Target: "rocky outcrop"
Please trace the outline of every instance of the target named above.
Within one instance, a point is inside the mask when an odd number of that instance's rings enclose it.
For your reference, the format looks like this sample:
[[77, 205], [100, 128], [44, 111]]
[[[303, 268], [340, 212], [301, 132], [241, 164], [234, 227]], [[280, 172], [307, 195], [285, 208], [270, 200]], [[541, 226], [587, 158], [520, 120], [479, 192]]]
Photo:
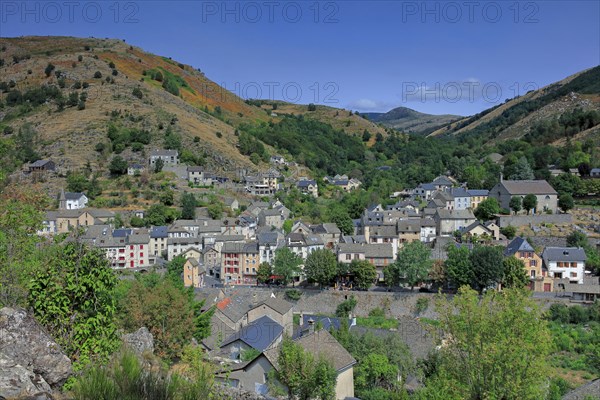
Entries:
[[70, 360], [62, 351], [60, 347], [26, 311], [21, 309], [3, 308], [0, 313], [0, 396], [9, 397], [6, 393], [10, 393], [20, 387], [23, 391], [22, 395], [32, 395], [41, 391], [48, 392], [52, 388], [60, 387], [72, 373], [72, 365]]
[[25, 396], [46, 396], [41, 398], [51, 398], [46, 393], [52, 391], [47, 382], [38, 374], [32, 372], [13, 360], [0, 353], [0, 398], [21, 398]]
[[122, 335], [123, 344], [128, 347], [137, 354], [141, 355], [145, 353], [154, 353], [154, 341], [153, 336], [146, 327], [142, 327], [135, 332], [128, 334]]

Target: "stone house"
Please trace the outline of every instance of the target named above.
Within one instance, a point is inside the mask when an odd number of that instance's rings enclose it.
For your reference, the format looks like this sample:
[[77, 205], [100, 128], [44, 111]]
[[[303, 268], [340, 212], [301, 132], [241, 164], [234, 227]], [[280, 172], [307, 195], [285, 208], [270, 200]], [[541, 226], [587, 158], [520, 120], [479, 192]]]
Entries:
[[523, 198], [529, 194], [535, 195], [537, 199], [537, 206], [533, 211], [537, 214], [547, 210], [553, 213], [558, 212], [558, 193], [544, 180], [522, 180], [518, 181], [512, 180], [502, 180], [490, 190], [489, 196], [497, 199], [501, 208], [510, 209], [510, 200], [514, 197], [519, 197]]

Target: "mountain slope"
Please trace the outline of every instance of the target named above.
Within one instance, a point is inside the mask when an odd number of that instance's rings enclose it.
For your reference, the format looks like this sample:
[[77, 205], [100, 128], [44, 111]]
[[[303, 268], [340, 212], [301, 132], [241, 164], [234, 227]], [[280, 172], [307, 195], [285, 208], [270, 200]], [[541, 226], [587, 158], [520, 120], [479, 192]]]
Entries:
[[[238, 147], [238, 126], [282, 121], [287, 113], [302, 114], [321, 122], [334, 125], [341, 134], [359, 135], [367, 128], [373, 135], [386, 132], [383, 128], [347, 111], [318, 106], [317, 112], [308, 111], [307, 106], [279, 104], [281, 109], [274, 113], [266, 106], [260, 107], [242, 99], [211, 81], [200, 70], [148, 52], [119, 40], [64, 37], [21, 37], [0, 39], [0, 132], [5, 132], [0, 148], [0, 161], [17, 169], [30, 162], [30, 158], [51, 158], [63, 173], [86, 168], [108, 176], [108, 166], [113, 156], [118, 155], [131, 162], [144, 162], [150, 150], [166, 147], [165, 136], [172, 131], [181, 143], [179, 147], [191, 161], [205, 164], [208, 169], [234, 177], [237, 169], [263, 169], [267, 167], [262, 161], [256, 166], [247, 155], [242, 155]], [[10, 157], [19, 151], [20, 133], [25, 126], [31, 135], [30, 157], [15, 159]], [[139, 131], [149, 133], [149, 139], [142, 143], [116, 142]], [[116, 129], [119, 140], [108, 139], [109, 129]], [[335, 114], [344, 115], [344, 119], [336, 122]], [[277, 153], [277, 149], [266, 146], [269, 153]]]
[[600, 111], [600, 65], [570, 76], [560, 81], [508, 101], [503, 104], [484, 111], [476, 115], [451, 123], [432, 132], [430, 136], [446, 135], [450, 134], [462, 137], [476, 137], [483, 140], [491, 140], [495, 142], [500, 142], [505, 140], [526, 138], [547, 143], [564, 143], [565, 136], [583, 139], [597, 134], [599, 121], [580, 125], [576, 129], [572, 126], [566, 126], [561, 122], [574, 113], [592, 114]]
[[434, 115], [422, 113], [406, 107], [397, 107], [385, 113], [363, 113], [369, 120], [393, 128], [409, 133], [418, 133], [461, 119], [461, 116], [453, 115]]

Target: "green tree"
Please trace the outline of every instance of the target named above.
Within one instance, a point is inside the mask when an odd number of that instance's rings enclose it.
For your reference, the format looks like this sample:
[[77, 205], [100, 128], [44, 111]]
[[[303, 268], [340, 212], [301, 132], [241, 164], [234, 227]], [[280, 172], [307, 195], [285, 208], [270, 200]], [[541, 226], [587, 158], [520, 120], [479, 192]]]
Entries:
[[500, 233], [505, 236], [506, 236], [506, 238], [510, 240], [514, 238], [516, 234], [517, 228], [511, 225], [508, 225], [508, 226], [501, 228], [500, 229]]
[[441, 396], [428, 398], [504, 399], [535, 400], [545, 398], [548, 385], [548, 369], [547, 358], [550, 348], [551, 338], [547, 325], [538, 306], [529, 296], [528, 291], [516, 289], [508, 289], [502, 292], [489, 291], [480, 298], [474, 290], [462, 287], [452, 301], [440, 295], [436, 303], [436, 309], [439, 315], [440, 328], [445, 337], [451, 338], [441, 350], [442, 355], [437, 373], [427, 381], [427, 387], [436, 387]]
[[498, 246], [493, 247], [487, 246], [476, 246], [469, 255], [469, 259], [473, 270], [471, 286], [481, 292], [494, 284], [501, 282], [503, 275], [503, 261], [502, 248]]
[[397, 382], [399, 372], [398, 367], [390, 362], [385, 354], [370, 353], [362, 359], [356, 368], [356, 372], [355, 385], [363, 391], [377, 388], [392, 389], [399, 383]]
[[308, 255], [305, 264], [304, 271], [309, 282], [317, 282], [321, 287], [325, 285], [329, 285], [332, 280], [337, 274], [337, 259], [335, 254], [328, 249], [317, 249]]
[[160, 158], [155, 161], [154, 170], [155, 173], [160, 173], [162, 170], [164, 166], [164, 161]]
[[522, 200], [520, 196], [515, 196], [511, 198], [509, 205], [510, 209], [516, 214], [522, 209]]
[[288, 248], [284, 247], [277, 250], [276, 249], [273, 267], [274, 274], [280, 277], [283, 284], [288, 285], [291, 281], [292, 285], [295, 277], [299, 275], [301, 271], [300, 266], [302, 263], [302, 259]]
[[316, 105], [312, 103], [311, 102], [308, 106], [308, 111], [316, 111]]
[[44, 72], [45, 72], [46, 77], [49, 77], [55, 69], [55, 67], [52, 63], [48, 63], [46, 67]]
[[216, 220], [221, 218], [223, 213], [223, 207], [221, 203], [212, 203], [214, 204], [210, 204], [207, 208], [208, 213], [211, 218]]
[[350, 273], [353, 277], [353, 281], [355, 286], [360, 289], [365, 290], [369, 289], [374, 284], [377, 277], [377, 272], [375, 266], [369, 262], [364, 260], [354, 260], [350, 263], [349, 270]]
[[263, 284], [269, 281], [271, 276], [272, 276], [272, 269], [271, 265], [267, 262], [262, 262], [259, 266], [257, 272], [257, 282], [259, 283], [263, 283]]
[[573, 231], [566, 237], [567, 246], [572, 247], [580, 247], [585, 248], [589, 246], [588, 238], [586, 234], [582, 232], [578, 231]]
[[522, 157], [514, 164], [513, 164], [507, 174], [508, 179], [515, 180], [531, 180], [535, 178], [533, 171], [526, 157]]
[[458, 247], [451, 243], [449, 246], [447, 251], [448, 257], [444, 262], [446, 279], [458, 288], [465, 285], [470, 285], [474, 278], [472, 265], [469, 256], [470, 253], [468, 248], [464, 246]]
[[329, 361], [321, 358], [316, 359], [309, 353], [305, 352], [301, 346], [287, 337], [283, 341], [278, 359], [279, 368], [277, 372], [277, 379], [288, 388], [289, 399], [308, 400], [315, 399], [326, 400], [335, 397], [335, 388], [337, 373]]
[[285, 220], [283, 224], [283, 230], [286, 235], [290, 233], [293, 226], [293, 221], [288, 219], [289, 220]]
[[535, 195], [531, 194], [527, 194], [523, 199], [523, 204], [522, 202], [523, 207], [527, 212], [528, 215], [531, 210], [535, 210], [537, 206], [537, 198]]
[[43, 210], [48, 206], [48, 198], [42, 193], [15, 188], [14, 190], [6, 191], [0, 194], [0, 246], [0, 306], [25, 306], [27, 300], [28, 284], [32, 276], [40, 267], [43, 259], [39, 256], [38, 247], [41, 238], [35, 233], [41, 229], [44, 216]]
[[111, 161], [111, 162], [109, 166], [109, 170], [112, 175], [122, 175], [126, 173], [127, 173], [128, 164], [127, 163], [123, 158], [119, 156], [115, 156]]
[[558, 205], [561, 210], [565, 213], [566, 213], [574, 207], [574, 202], [573, 197], [569, 194], [561, 194], [558, 200]]
[[432, 264], [431, 255], [431, 251], [426, 245], [419, 241], [414, 241], [406, 244], [398, 252], [397, 259], [391, 267], [396, 270], [391, 275], [396, 278], [394, 284], [398, 285], [400, 279], [405, 280], [411, 287], [412, 291], [414, 286], [424, 281], [428, 278]]
[[502, 284], [504, 288], [523, 288], [527, 286], [529, 282], [529, 278], [526, 271], [524, 262], [516, 257], [506, 257], [503, 261], [503, 273]]
[[368, 142], [370, 140], [371, 136], [371, 135], [368, 130], [365, 129], [362, 135], [362, 138], [363, 142]]
[[356, 298], [352, 294], [348, 299], [339, 304], [336, 309], [336, 316], [344, 319], [348, 317], [350, 313], [354, 310], [357, 304]]
[[344, 235], [350, 235], [354, 233], [354, 228], [352, 220], [348, 213], [344, 208], [340, 206], [336, 206], [331, 208], [330, 211], [329, 218], [331, 222], [335, 223], [340, 230]]
[[118, 345], [117, 329], [114, 319], [116, 308], [114, 293], [117, 282], [116, 275], [111, 269], [104, 253], [99, 249], [92, 249], [79, 242], [70, 243], [49, 248], [44, 268], [35, 274], [29, 286], [29, 303], [37, 320], [43, 325], [72, 360], [84, 364], [96, 358], [106, 360]]
[[77, 173], [69, 172], [67, 175], [67, 190], [73, 192], [83, 192], [87, 190], [89, 186], [89, 182], [87, 178], [81, 173]]
[[184, 193], [181, 197], [182, 219], [191, 219], [189, 220], [195, 219], [196, 215], [196, 206], [197, 204], [196, 199], [193, 193]]
[[487, 221], [495, 218], [495, 214], [500, 213], [500, 206], [497, 199], [492, 197], [489, 197], [481, 202], [475, 210], [474, 215], [480, 220]]

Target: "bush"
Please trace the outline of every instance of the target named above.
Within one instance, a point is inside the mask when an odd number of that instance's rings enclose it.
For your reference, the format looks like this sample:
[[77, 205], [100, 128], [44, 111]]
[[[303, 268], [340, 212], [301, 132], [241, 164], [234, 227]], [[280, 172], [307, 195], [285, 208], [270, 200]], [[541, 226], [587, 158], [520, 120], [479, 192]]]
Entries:
[[142, 99], [143, 97], [143, 93], [139, 87], [137, 87], [133, 89], [132, 94], [139, 99]]
[[339, 304], [336, 309], [336, 316], [339, 317], [348, 317], [348, 316], [355, 308], [357, 304], [356, 298], [352, 295], [351, 294], [350, 298]]
[[103, 78], [102, 77], [102, 73], [99, 71], [97, 71], [95, 72], [93, 77], [97, 79]]
[[290, 289], [285, 291], [285, 294], [288, 299], [295, 301], [299, 300], [302, 294], [303, 293], [299, 290], [295, 289]]
[[416, 303], [415, 310], [417, 314], [420, 314], [427, 310], [427, 309], [429, 306], [429, 299], [424, 297], [421, 297], [417, 299]]
[[381, 318], [385, 318], [385, 311], [380, 308], [374, 308], [376, 309], [372, 309], [369, 313], [369, 317]]

